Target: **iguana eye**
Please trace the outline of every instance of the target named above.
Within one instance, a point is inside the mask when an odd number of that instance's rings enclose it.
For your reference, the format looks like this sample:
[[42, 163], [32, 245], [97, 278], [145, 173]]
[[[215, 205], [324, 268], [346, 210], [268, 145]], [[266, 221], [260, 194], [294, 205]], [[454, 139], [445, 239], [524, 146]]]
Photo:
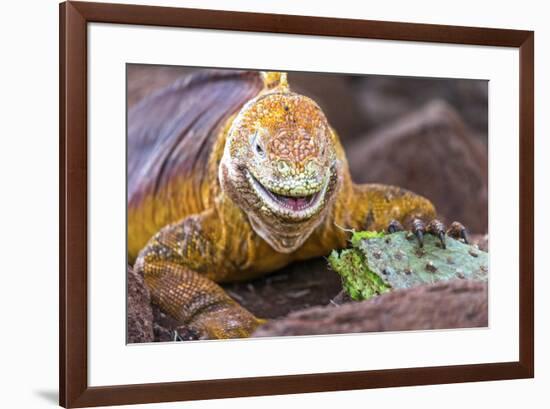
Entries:
[[263, 157], [265, 156], [265, 153], [262, 147], [259, 143], [256, 143], [255, 147], [256, 151], [257, 154]]
[[259, 137], [258, 138], [258, 133], [257, 131], [253, 139], [253, 143], [255, 151], [257, 155], [263, 158], [265, 157], [265, 151], [261, 143], [261, 141]]

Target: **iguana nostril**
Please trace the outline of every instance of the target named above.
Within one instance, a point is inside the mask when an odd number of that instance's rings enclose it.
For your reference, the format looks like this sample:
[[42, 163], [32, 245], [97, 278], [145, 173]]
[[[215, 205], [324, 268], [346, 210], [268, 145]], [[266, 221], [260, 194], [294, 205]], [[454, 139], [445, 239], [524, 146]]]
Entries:
[[307, 162], [306, 167], [305, 167], [308, 174], [312, 174], [319, 173], [320, 171], [320, 167], [316, 161], [314, 160], [309, 160], [311, 161]]
[[288, 175], [290, 173], [291, 169], [289, 165], [286, 161], [280, 160], [277, 163], [277, 169], [280, 173], [284, 175]]

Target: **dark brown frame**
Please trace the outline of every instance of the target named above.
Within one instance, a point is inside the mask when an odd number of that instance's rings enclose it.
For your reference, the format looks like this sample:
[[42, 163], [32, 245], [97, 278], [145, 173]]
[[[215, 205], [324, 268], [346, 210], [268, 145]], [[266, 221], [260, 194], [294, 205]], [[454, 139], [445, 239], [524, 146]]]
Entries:
[[[296, 393], [494, 380], [534, 377], [534, 169], [534, 32], [528, 31], [311, 17], [113, 4], [67, 2], [60, 5], [60, 327], [60, 405], [67, 407], [78, 407]], [[87, 380], [87, 110], [87, 24], [91, 22], [164, 26], [362, 38], [512, 47], [519, 48], [520, 70], [520, 109], [520, 218], [519, 361], [481, 364], [267, 377], [96, 387], [89, 387]]]

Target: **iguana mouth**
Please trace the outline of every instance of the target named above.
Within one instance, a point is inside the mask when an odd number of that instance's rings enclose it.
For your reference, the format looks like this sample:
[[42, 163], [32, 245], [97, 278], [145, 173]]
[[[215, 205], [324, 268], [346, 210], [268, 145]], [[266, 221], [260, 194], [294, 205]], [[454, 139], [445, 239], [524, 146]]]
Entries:
[[267, 193], [275, 200], [285, 207], [289, 209], [294, 211], [298, 211], [306, 209], [312, 205], [319, 194], [319, 192], [307, 196], [299, 197], [285, 196], [270, 191], [266, 189], [262, 186]]
[[293, 196], [280, 194], [273, 191], [264, 185], [249, 172], [247, 173], [252, 186], [258, 195], [269, 208], [276, 213], [296, 219], [309, 218], [318, 211], [322, 203], [322, 198], [326, 190], [328, 183], [328, 178], [319, 191], [305, 196]]

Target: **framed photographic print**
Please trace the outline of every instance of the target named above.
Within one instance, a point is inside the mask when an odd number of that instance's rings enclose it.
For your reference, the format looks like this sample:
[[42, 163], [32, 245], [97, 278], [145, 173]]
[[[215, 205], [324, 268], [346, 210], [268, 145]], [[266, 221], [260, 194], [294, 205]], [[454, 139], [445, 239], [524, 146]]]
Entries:
[[533, 122], [534, 32], [525, 31], [96, 3], [65, 2], [60, 9], [60, 405], [78, 407], [521, 378], [534, 377], [533, 313]]

